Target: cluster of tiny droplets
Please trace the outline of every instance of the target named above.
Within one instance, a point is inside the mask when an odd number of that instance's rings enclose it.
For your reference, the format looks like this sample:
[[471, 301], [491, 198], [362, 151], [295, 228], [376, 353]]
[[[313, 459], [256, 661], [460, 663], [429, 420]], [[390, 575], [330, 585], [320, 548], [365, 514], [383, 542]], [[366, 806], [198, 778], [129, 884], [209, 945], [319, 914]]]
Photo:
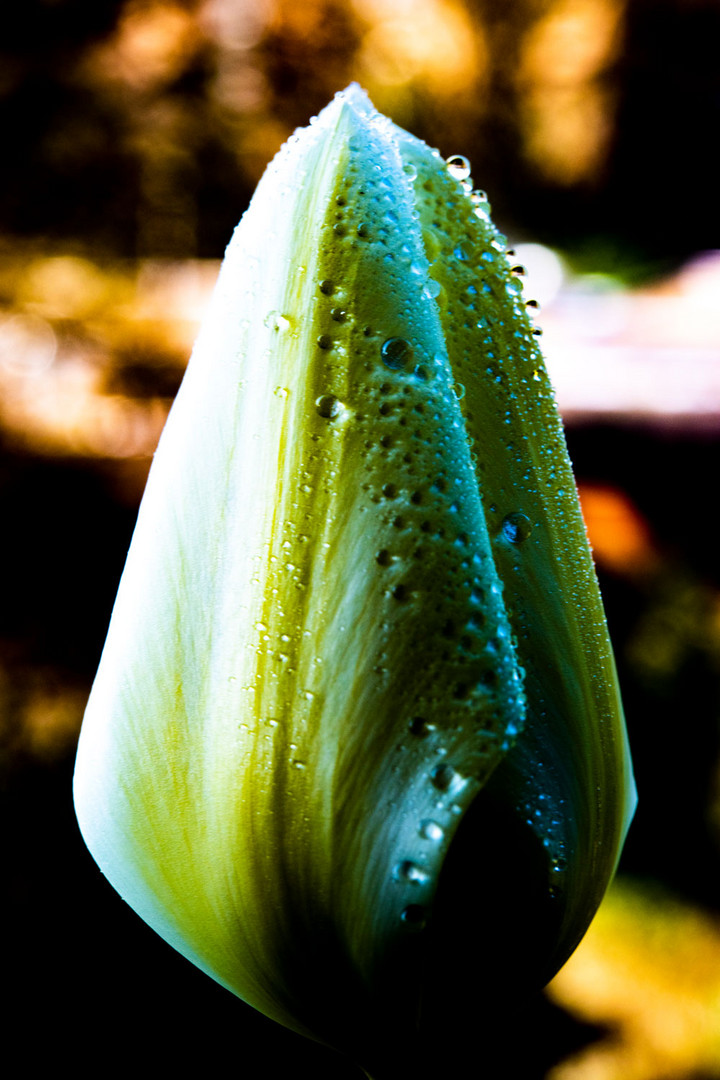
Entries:
[[[380, 372], [386, 372], [384, 380], [374, 383], [378, 416], [389, 420], [388, 433], [380, 438], [376, 449], [383, 459], [393, 460], [396, 425], [406, 425], [411, 416], [419, 415], [426, 446], [444, 437], [441, 426], [434, 431], [422, 413], [436, 399], [463, 399], [466, 389], [461, 381], [447, 382], [447, 357], [419, 355], [412, 341], [403, 336], [383, 335], [380, 327], [355, 325], [356, 316], [345, 297], [341, 282], [324, 278], [317, 283], [319, 296], [327, 306], [322, 333], [316, 337], [316, 348], [330, 359], [344, 350], [350, 335], [361, 336], [376, 349]], [[496, 684], [500, 634], [507, 632], [499, 626], [495, 638], [488, 635], [484, 614], [486, 599], [480, 577], [472, 577], [474, 554], [461, 532], [454, 543], [467, 551], [461, 565], [467, 568], [472, 613], [464, 625], [447, 627], [447, 639], [457, 651], [476, 658], [478, 643], [485, 642], [486, 673], [479, 682], [458, 680], [454, 694], [455, 704], [466, 702], [468, 714], [498, 693]], [[423, 546], [437, 534], [433, 521], [457, 501], [447, 474], [418, 479], [410, 492], [402, 491], [393, 480], [380, 484], [372, 500], [391, 509], [391, 526], [406, 551], [408, 533], [419, 531], [413, 558], [422, 558]], [[382, 176], [377, 176], [378, 199], [386, 199], [385, 211], [380, 223], [375, 215], [358, 221], [352, 214], [357, 202], [343, 193], [336, 198], [337, 210], [331, 227], [334, 239], [352, 244], [377, 243], [388, 246], [387, 260], [397, 259], [428, 301], [438, 299], [442, 285], [426, 273], [405, 245], [396, 256], [398, 223], [388, 191], [383, 192]], [[440, 808], [460, 812], [453, 800], [465, 786], [468, 778], [441, 757], [427, 776]], [[330, 386], [314, 399], [318, 417], [336, 430], [354, 416], [354, 407]], [[489, 222], [489, 206], [484, 192], [473, 190], [468, 159], [456, 155], [447, 161], [448, 173], [461, 184], [480, 222]], [[406, 858], [394, 866], [393, 881], [419, 895], [431, 878], [417, 858]], [[521, 545], [531, 533], [532, 523], [520, 510], [505, 515], [500, 529], [509, 546]], [[442, 814], [422, 817], [418, 826], [421, 860], [426, 848], [437, 846], [445, 836]], [[498, 731], [484, 721], [481, 731], [485, 743], [509, 747], [518, 729], [513, 721]], [[391, 541], [375, 553], [375, 564], [382, 571], [395, 571], [404, 560]], [[415, 901], [402, 908], [401, 919], [406, 928], [417, 930], [425, 926], [426, 912], [424, 905]], [[412, 603], [412, 581], [397, 581], [395, 575], [387, 593], [397, 603]], [[513, 265], [506, 284], [508, 294], [519, 310], [523, 267]], [[488, 264], [505, 251], [505, 239], [494, 233], [483, 258]], [[414, 717], [409, 731], [416, 738], [427, 738], [432, 727], [421, 717]], [[268, 325], [277, 332], [286, 329], [284, 316], [271, 312]], [[468, 251], [459, 243], [453, 253], [460, 262], [468, 260]], [[416, 180], [417, 170], [409, 163], [404, 170], [409, 182]]]
[[[409, 383], [427, 398], [428, 387], [439, 384], [443, 393], [449, 390], [461, 401], [466, 391], [461, 381], [445, 387], [441, 375], [447, 358], [420, 356], [410, 339], [383, 335], [378, 327], [354, 327], [354, 314], [346, 304], [340, 284], [325, 278], [318, 283], [319, 294], [328, 301], [330, 318], [315, 344], [324, 355], [339, 349], [348, 329], [374, 340], [380, 367], [392, 381], [380, 384], [378, 414], [390, 419], [403, 407], [406, 412], [417, 395], [406, 392]], [[428, 850], [437, 848], [446, 835], [445, 817], [441, 813], [421, 818], [418, 825], [419, 856], [398, 861], [392, 870], [393, 882], [421, 897], [432, 877], [422, 864]], [[448, 498], [438, 477], [427, 492], [420, 483], [410, 494], [409, 505], [398, 506], [392, 523], [399, 536], [418, 526], [424, 540], [431, 536], [432, 506], [429, 499]], [[473, 189], [468, 159], [456, 154], [447, 160], [448, 174], [459, 183], [479, 221], [491, 228], [486, 193]], [[526, 804], [527, 823], [545, 836], [544, 842], [552, 853], [552, 872], [561, 875], [565, 860], [552, 838], [561, 820], [545, 811], [544, 796], [538, 797], [542, 806]], [[446, 810], [442, 800], [450, 800], [461, 791], [467, 780], [451, 763], [441, 760], [429, 770], [428, 783], [439, 800], [437, 810]], [[382, 241], [368, 221], [348, 222], [343, 203], [338, 200], [338, 219], [333, 226], [334, 237], [356, 243]], [[508, 512], [500, 522], [500, 535], [510, 547], [519, 547], [531, 535], [533, 524], [521, 510]], [[315, 408], [319, 418], [336, 429], [352, 412], [338, 394], [330, 390], [315, 397]], [[477, 611], [465, 627], [453, 628], [451, 636], [472, 654], [474, 647], [473, 637], [482, 639], [484, 631], [481, 615], [483, 600], [479, 583], [472, 590], [478, 596]], [[511, 263], [505, 287], [515, 313], [538, 309], [535, 301], [522, 301], [522, 281], [526, 270], [518, 263]], [[408, 273], [416, 277], [426, 299], [435, 300], [440, 296], [442, 285], [432, 277], [423, 278], [408, 249], [402, 255]], [[424, 928], [427, 917], [426, 904], [414, 901], [403, 906], [400, 919], [410, 931]], [[505, 238], [493, 231], [483, 258], [490, 267], [498, 255], [512, 259], [515, 252], [506, 249]], [[417, 740], [434, 736], [434, 726], [421, 716], [413, 717], [408, 731]], [[291, 325], [284, 313], [274, 311], [267, 314], [264, 325], [274, 333], [285, 333]], [[378, 549], [374, 560], [381, 569], [392, 569], [399, 560], [391, 545]], [[378, 499], [390, 504], [402, 497], [395, 484], [387, 482], [379, 490]], [[390, 595], [396, 602], [409, 602], [413, 591], [401, 581], [391, 587]], [[393, 238], [397, 224], [389, 204], [384, 223], [385, 239]], [[503, 735], [503, 748], [507, 749], [518, 730], [511, 722]], [[459, 262], [467, 262], [469, 252], [460, 242], [452, 252]], [[385, 455], [390, 455], [394, 436], [390, 432], [379, 441]], [[418, 171], [409, 163], [403, 169], [409, 181], [415, 181]], [[490, 362], [487, 370], [500, 382], [503, 373]], [[498, 731], [486, 730], [481, 734], [489, 742], [498, 739]], [[467, 694], [467, 687], [457, 684], [457, 701]], [[477, 323], [478, 331], [490, 330], [480, 314]], [[472, 290], [488, 287], [480, 282], [467, 290], [472, 300]], [[304, 763], [295, 757], [291, 763], [300, 770]], [[459, 812], [459, 807], [450, 801], [451, 812]], [[489, 332], [484, 344], [493, 343]]]

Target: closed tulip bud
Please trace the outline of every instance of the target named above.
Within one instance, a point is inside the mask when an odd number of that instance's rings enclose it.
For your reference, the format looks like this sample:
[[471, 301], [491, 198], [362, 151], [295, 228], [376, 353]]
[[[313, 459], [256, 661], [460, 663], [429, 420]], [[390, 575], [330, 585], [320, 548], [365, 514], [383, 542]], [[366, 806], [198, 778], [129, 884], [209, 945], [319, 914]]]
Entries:
[[560, 422], [519, 282], [463, 157], [448, 161], [377, 113], [359, 88], [351, 86], [287, 143], [269, 167], [228, 249], [211, 306], [154, 460], [79, 743], [74, 800], [87, 846], [115, 889], [158, 933], [218, 982], [271, 1018], [349, 1053], [377, 1078], [411, 1046], [477, 1020], [478, 1009], [542, 985], [566, 959], [586, 930], [616, 867], [633, 802], [631, 770], [611, 648]]

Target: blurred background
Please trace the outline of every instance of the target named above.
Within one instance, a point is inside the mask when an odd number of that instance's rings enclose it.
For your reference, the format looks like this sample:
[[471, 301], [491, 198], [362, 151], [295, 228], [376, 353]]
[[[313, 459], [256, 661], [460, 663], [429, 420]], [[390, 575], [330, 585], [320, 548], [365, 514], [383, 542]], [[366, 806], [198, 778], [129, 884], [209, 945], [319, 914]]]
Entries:
[[358, 1077], [352, 1066], [262, 1020], [172, 952], [112, 893], [84, 848], [74, 821], [70, 788], [75, 742], [153, 450], [179, 382], [227, 241], [269, 159], [288, 136], [352, 79], [366, 87], [378, 108], [447, 155], [464, 153], [528, 272], [526, 295], [538, 298], [547, 359], [563, 414], [618, 659], [641, 799], [616, 884], [577, 954], [518, 1023], [523, 1080], [705, 1080], [720, 1076], [720, 581], [716, 500], [720, 461], [720, 207], [716, 142], [720, 124], [720, 3], [712, 0], [27, 0], [4, 8], [0, 28], [0, 482], [2, 566], [0, 616], [0, 791], [4, 840], [5, 1028], [28, 1070], [60, 1064], [93, 1076], [107, 1065], [193, 1070], [221, 1065], [254, 1075], [247, 1056], [258, 1051], [270, 1076], [305, 1070], [319, 1080]]

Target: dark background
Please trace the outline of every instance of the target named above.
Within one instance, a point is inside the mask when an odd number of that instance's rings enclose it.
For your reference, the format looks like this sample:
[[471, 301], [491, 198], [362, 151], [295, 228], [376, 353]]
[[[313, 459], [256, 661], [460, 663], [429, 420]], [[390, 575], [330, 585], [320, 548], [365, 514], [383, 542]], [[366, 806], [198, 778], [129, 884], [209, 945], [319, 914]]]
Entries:
[[[219, 258], [265, 164], [285, 137], [354, 77], [366, 86], [378, 107], [446, 153], [467, 153], [504, 232], [559, 248], [575, 270], [604, 271], [625, 287], [650, 286], [700, 252], [720, 247], [716, 147], [720, 118], [720, 6], [709, 0], [630, 0], [427, 3], [440, 25], [456, 27], [443, 78], [443, 51], [398, 45], [395, 61], [383, 44], [381, 4], [275, 3], [257, 11], [242, 3], [131, 3], [120, 0], [27, 0], [4, 11], [0, 31], [0, 316], [45, 319], [59, 341], [56, 366], [78, 342], [98, 366], [98, 392], [140, 408], [152, 401], [169, 404], [187, 354], [165, 328], [123, 321], [107, 298], [99, 308], [81, 297], [71, 312], [45, 309], [33, 282], [54, 257], [73, 257], [95, 289], [130, 280], [142, 264]], [[151, 452], [111, 453], [90, 436], [67, 442], [24, 424], [6, 405], [0, 425], [1, 582], [0, 625], [0, 791], [5, 852], [2, 894], [6, 1046], [21, 1054], [23, 1072], [60, 1065], [86, 1076], [113, 1066], [165, 1071], [223, 1068], [254, 1076], [254, 1050], [271, 1076], [307, 1070], [318, 1080], [356, 1076], [354, 1069], [251, 1012], [179, 957], [143, 924], [106, 885], [79, 838], [71, 802], [72, 759], [84, 703], [97, 664]], [[720, 585], [716, 513], [720, 418], [670, 422], [630, 413], [577, 419], [566, 432], [580, 487], [622, 495], [645, 531], [647, 561], [603, 559], [606, 546], [598, 531], [598, 567], [620, 671], [641, 799], [620, 872], [720, 921], [718, 675], [720, 664]], [[609, 1035], [540, 999], [529, 1004], [520, 1054], [524, 1077], [539, 1077], [583, 1043]], [[674, 1080], [720, 1075], [690, 1064]], [[412, 3], [400, 13], [410, 23], [419, 16]]]

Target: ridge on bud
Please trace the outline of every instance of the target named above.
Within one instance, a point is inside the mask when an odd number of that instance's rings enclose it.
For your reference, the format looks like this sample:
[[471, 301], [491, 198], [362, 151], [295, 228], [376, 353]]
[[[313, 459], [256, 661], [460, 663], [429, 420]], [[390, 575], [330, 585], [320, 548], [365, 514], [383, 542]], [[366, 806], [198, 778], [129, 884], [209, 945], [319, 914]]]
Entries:
[[[89, 849], [112, 884], [151, 926], [209, 975], [270, 1017], [376, 1065], [385, 1044], [407, 1041], [424, 1009], [434, 1008], [438, 966], [456, 983], [467, 960], [448, 960], [448, 933], [461, 936], [481, 966], [479, 994], [541, 984], [577, 945], [612, 875], [632, 809], [632, 777], [612, 655], [561, 427], [518, 280], [464, 158], [448, 161], [379, 114], [355, 85], [288, 141], [266, 172], [229, 246], [211, 306], [155, 457], [80, 739], [75, 779], [75, 809]], [[455, 926], [457, 908], [477, 915]]]

